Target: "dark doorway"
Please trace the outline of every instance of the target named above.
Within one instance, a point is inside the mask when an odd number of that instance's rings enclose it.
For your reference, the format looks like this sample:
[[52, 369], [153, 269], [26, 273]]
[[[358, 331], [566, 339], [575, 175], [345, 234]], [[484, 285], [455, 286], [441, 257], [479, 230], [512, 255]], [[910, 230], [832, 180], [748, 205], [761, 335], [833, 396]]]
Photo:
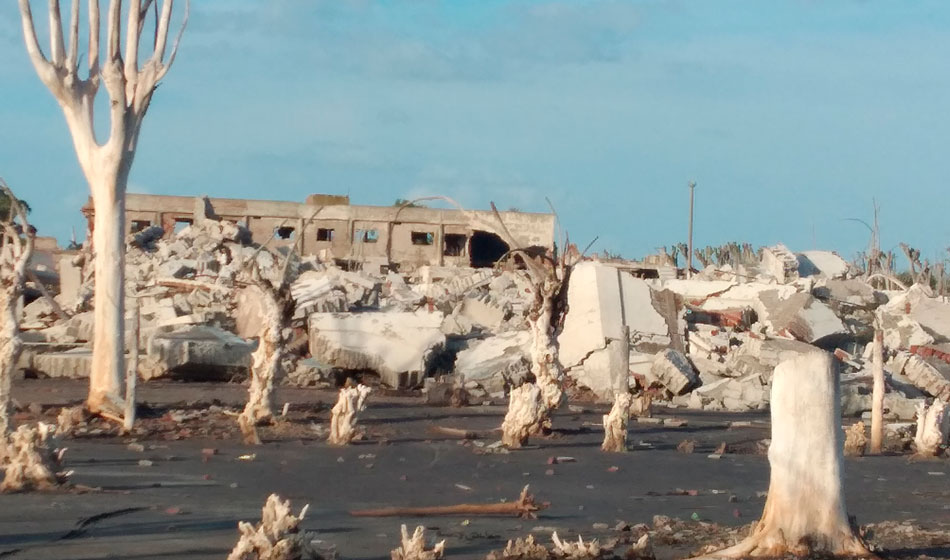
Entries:
[[470, 243], [471, 266], [478, 268], [483, 267], [491, 267], [503, 256], [510, 250], [509, 246], [500, 237], [493, 233], [482, 231], [474, 231]]

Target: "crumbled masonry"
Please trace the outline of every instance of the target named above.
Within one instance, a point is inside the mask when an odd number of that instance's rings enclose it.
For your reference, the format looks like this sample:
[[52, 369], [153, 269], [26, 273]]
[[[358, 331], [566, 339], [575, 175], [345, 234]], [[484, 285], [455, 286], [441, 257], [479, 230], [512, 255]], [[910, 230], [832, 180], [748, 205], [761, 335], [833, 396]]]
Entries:
[[[243, 422], [248, 440], [255, 440], [254, 427], [273, 414], [267, 396], [276, 384], [333, 388], [337, 378], [370, 374], [392, 389], [455, 387], [464, 390], [468, 404], [511, 401], [503, 437], [507, 446], [524, 445], [528, 437], [550, 428], [550, 412], [563, 402], [565, 391], [590, 393], [601, 403], [611, 403], [617, 391], [634, 391], [633, 416], [649, 415], [648, 403], [712, 411], [752, 411], [768, 409], [774, 368], [784, 360], [821, 348], [834, 349], [842, 367], [841, 403], [844, 417], [864, 416], [872, 409], [872, 340], [876, 316], [880, 319], [885, 377], [884, 422], [916, 421], [918, 405], [934, 399], [950, 402], [950, 299], [921, 284], [901, 285], [865, 274], [827, 250], [795, 254], [781, 244], [760, 251], [739, 245], [704, 250], [705, 269], [685, 280], [668, 253], [637, 261], [585, 258], [562, 271], [546, 264], [518, 267], [507, 261], [492, 268], [471, 268], [461, 260], [391, 266], [370, 259], [357, 266], [313, 251], [291, 253], [298, 246], [288, 241], [258, 238], [261, 231], [216, 216], [212, 201], [200, 199], [192, 223], [173, 234], [153, 224], [128, 236], [128, 280], [141, 305], [139, 378], [219, 379], [250, 378], [251, 397]], [[53, 301], [41, 297], [23, 307], [24, 348], [16, 369], [38, 376], [88, 377], [91, 366], [93, 288], [88, 247], [76, 257], [60, 259], [61, 288]], [[276, 287], [287, 281], [286, 292], [275, 308], [266, 292], [247, 277], [247, 263], [253, 263], [262, 281]]]

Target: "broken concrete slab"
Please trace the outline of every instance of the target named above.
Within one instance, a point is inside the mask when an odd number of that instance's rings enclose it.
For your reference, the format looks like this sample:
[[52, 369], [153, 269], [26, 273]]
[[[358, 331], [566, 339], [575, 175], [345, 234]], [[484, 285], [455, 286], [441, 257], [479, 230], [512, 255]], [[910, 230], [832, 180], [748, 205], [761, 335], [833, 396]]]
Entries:
[[920, 356], [906, 352], [899, 352], [892, 361], [890, 365], [892, 370], [904, 375], [917, 387], [932, 396], [950, 402], [950, 380], [936, 367]]
[[832, 279], [846, 278], [850, 271], [850, 264], [836, 253], [829, 251], [805, 251], [797, 254], [798, 268], [800, 277], [822, 277]]
[[791, 337], [804, 342], [813, 343], [830, 337], [846, 335], [850, 332], [832, 309], [809, 294], [800, 292], [781, 299], [777, 291], [764, 291], [759, 294], [760, 304], [757, 309], [760, 321], [775, 335]]
[[40, 344], [36, 349], [27, 346], [22, 352], [18, 367], [28, 374], [36, 376], [55, 378], [84, 379], [90, 376], [92, 361], [92, 349], [85, 347], [75, 348], [67, 350], [55, 351], [46, 351], [50, 348], [42, 348]]
[[246, 341], [229, 332], [216, 327], [203, 325], [183, 327], [165, 332], [158, 332], [152, 336], [147, 345], [147, 356], [150, 366], [142, 368], [141, 377], [146, 380], [170, 373], [181, 373], [193, 376], [205, 376], [216, 377], [234, 370], [245, 370], [249, 368], [251, 355], [256, 347], [255, 343]]
[[608, 345], [624, 336], [624, 327], [629, 328], [630, 346], [641, 352], [657, 352], [674, 345], [681, 346], [685, 329], [682, 306], [671, 292], [656, 292], [647, 282], [621, 270], [599, 262], [585, 262], [576, 266], [572, 272], [568, 292], [568, 311], [559, 340], [561, 361], [568, 373], [596, 392], [603, 392], [606, 398], [614, 400], [610, 388], [620, 386], [613, 376], [622, 375], [627, 365], [623, 361], [610, 358], [617, 353], [608, 353]]
[[698, 383], [698, 379], [687, 357], [681, 353], [674, 350], [669, 349], [658, 354], [650, 370], [650, 376], [657, 382], [675, 395], [682, 395]]
[[530, 370], [530, 357], [531, 333], [527, 331], [511, 331], [480, 339], [469, 340], [466, 347], [457, 354], [454, 371], [460, 376], [463, 383], [474, 381], [489, 393], [496, 393], [504, 390], [507, 385], [516, 385], [526, 378]]
[[309, 316], [310, 348], [313, 357], [336, 368], [348, 370], [370, 370], [379, 373], [383, 382], [392, 387], [406, 387], [418, 384], [423, 377], [434, 351], [445, 344], [445, 336], [441, 330], [443, 313], [422, 311], [412, 312], [315, 313]]
[[783, 244], [776, 244], [778, 245], [762, 248], [761, 268], [763, 273], [773, 278], [778, 282], [782, 284], [787, 284], [795, 281], [799, 279], [799, 274], [798, 269], [799, 265], [797, 257]]
[[468, 297], [463, 300], [458, 311], [459, 315], [465, 317], [474, 325], [481, 327], [490, 331], [497, 331], [500, 327], [505, 318], [506, 314], [504, 309], [491, 303], [485, 299], [472, 297]]
[[[950, 303], [944, 298], [935, 298], [929, 289], [918, 284], [911, 287], [906, 292], [895, 294], [881, 310], [885, 330], [905, 329], [900, 335], [901, 349], [909, 349], [909, 345], [920, 345], [935, 342], [950, 342]], [[933, 340], [929, 342], [920, 342], [926, 337], [919, 332], [922, 331]], [[891, 333], [890, 340], [894, 340], [899, 337]], [[918, 330], [914, 323], [920, 327]]]

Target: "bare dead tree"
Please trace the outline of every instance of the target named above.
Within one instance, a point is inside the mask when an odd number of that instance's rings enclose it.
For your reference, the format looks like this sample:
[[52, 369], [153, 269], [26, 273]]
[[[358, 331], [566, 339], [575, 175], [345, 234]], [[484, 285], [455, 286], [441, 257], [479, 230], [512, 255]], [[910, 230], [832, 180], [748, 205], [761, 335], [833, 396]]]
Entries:
[[559, 359], [559, 349], [556, 333], [557, 328], [556, 306], [560, 300], [576, 256], [567, 250], [568, 242], [566, 238], [563, 245], [565, 249], [561, 254], [532, 252], [521, 245], [506, 226], [494, 203], [490, 204], [498, 225], [497, 230], [511, 249], [510, 254], [520, 258], [531, 283], [534, 297], [528, 315], [532, 335], [531, 356], [531, 370], [535, 382], [526, 384], [511, 393], [509, 409], [502, 425], [503, 441], [508, 447], [520, 447], [526, 443], [528, 435], [550, 429], [551, 424], [550, 416], [565, 400], [562, 384], [565, 373]]
[[899, 245], [908, 261], [910, 269], [911, 278], [914, 283], [920, 283], [920, 275], [923, 270], [923, 266], [920, 261], [920, 251], [911, 247], [905, 243], [901, 242]]
[[[80, 0], [73, 0], [69, 14], [68, 44], [64, 39], [60, 0], [49, 1], [50, 41], [49, 57], [43, 53], [38, 41], [29, 0], [19, 0], [22, 25], [28, 55], [40, 79], [53, 95], [63, 111], [80, 165], [89, 185], [95, 210], [93, 237], [95, 252], [95, 327], [88, 407], [94, 413], [106, 412], [115, 417], [121, 417], [124, 374], [124, 319], [125, 193], [142, 123], [156, 88], [174, 62], [187, 19], [188, 1], [180, 30], [169, 48], [168, 43], [174, 0], [162, 0], [160, 7], [156, 0], [133, 0], [127, 11], [126, 34], [123, 56], [121, 23], [123, 0], [110, 0], [106, 20], [104, 57], [101, 58], [100, 0], [87, 0], [88, 16], [88, 72], [85, 78], [80, 76]], [[101, 81], [108, 93], [110, 125], [108, 138], [101, 141], [96, 138], [94, 108]], [[145, 22], [154, 3], [151, 54], [146, 57], [140, 48]]]
[[17, 309], [22, 295], [28, 264], [34, 248], [34, 234], [28, 222], [25, 209], [4, 181], [0, 178], [0, 194], [8, 197], [11, 205], [7, 219], [0, 225], [0, 312], [2, 316], [0, 320], [0, 440], [5, 441], [10, 432], [9, 409], [13, 372], [22, 347]]
[[246, 443], [260, 444], [255, 427], [273, 420], [273, 391], [275, 381], [282, 372], [282, 361], [286, 352], [285, 330], [290, 323], [294, 305], [290, 290], [294, 275], [291, 260], [295, 253], [291, 251], [286, 256], [283, 263], [279, 264], [276, 260], [269, 267], [261, 265], [261, 259], [273, 258], [273, 254], [258, 252], [247, 262], [242, 275], [246, 277], [245, 284], [257, 296], [262, 312], [258, 346], [252, 356], [248, 402], [239, 417], [239, 424]]

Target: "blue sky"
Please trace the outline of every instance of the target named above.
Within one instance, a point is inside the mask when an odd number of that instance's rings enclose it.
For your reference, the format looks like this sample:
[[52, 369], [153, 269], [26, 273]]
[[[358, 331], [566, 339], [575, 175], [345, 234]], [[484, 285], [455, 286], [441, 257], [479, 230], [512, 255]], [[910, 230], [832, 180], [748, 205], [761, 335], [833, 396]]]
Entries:
[[[302, 200], [312, 192], [349, 193], [354, 203], [389, 205], [394, 199], [445, 193], [470, 207], [485, 208], [492, 199], [501, 207], [545, 212], [549, 196], [574, 240], [582, 246], [599, 235], [595, 248], [636, 258], [685, 239], [689, 179], [697, 180], [696, 244], [783, 242], [795, 250], [827, 247], [848, 257], [867, 246], [868, 230], [844, 218], [872, 219], [872, 198], [881, 205], [882, 247], [896, 250], [900, 240], [920, 248], [930, 260], [946, 255], [950, 231], [944, 208], [950, 141], [950, 66], [950, 3], [939, 1], [543, 1], [195, 0], [178, 60], [156, 94], [145, 123], [130, 183], [131, 192]], [[82, 237], [85, 227], [78, 210], [88, 195], [60, 110], [35, 75], [24, 51], [15, 3], [4, 2], [0, 19], [0, 173], [34, 208], [33, 219], [42, 231], [67, 241], [73, 226]], [[34, 5], [40, 27], [45, 27], [44, 2]]]

